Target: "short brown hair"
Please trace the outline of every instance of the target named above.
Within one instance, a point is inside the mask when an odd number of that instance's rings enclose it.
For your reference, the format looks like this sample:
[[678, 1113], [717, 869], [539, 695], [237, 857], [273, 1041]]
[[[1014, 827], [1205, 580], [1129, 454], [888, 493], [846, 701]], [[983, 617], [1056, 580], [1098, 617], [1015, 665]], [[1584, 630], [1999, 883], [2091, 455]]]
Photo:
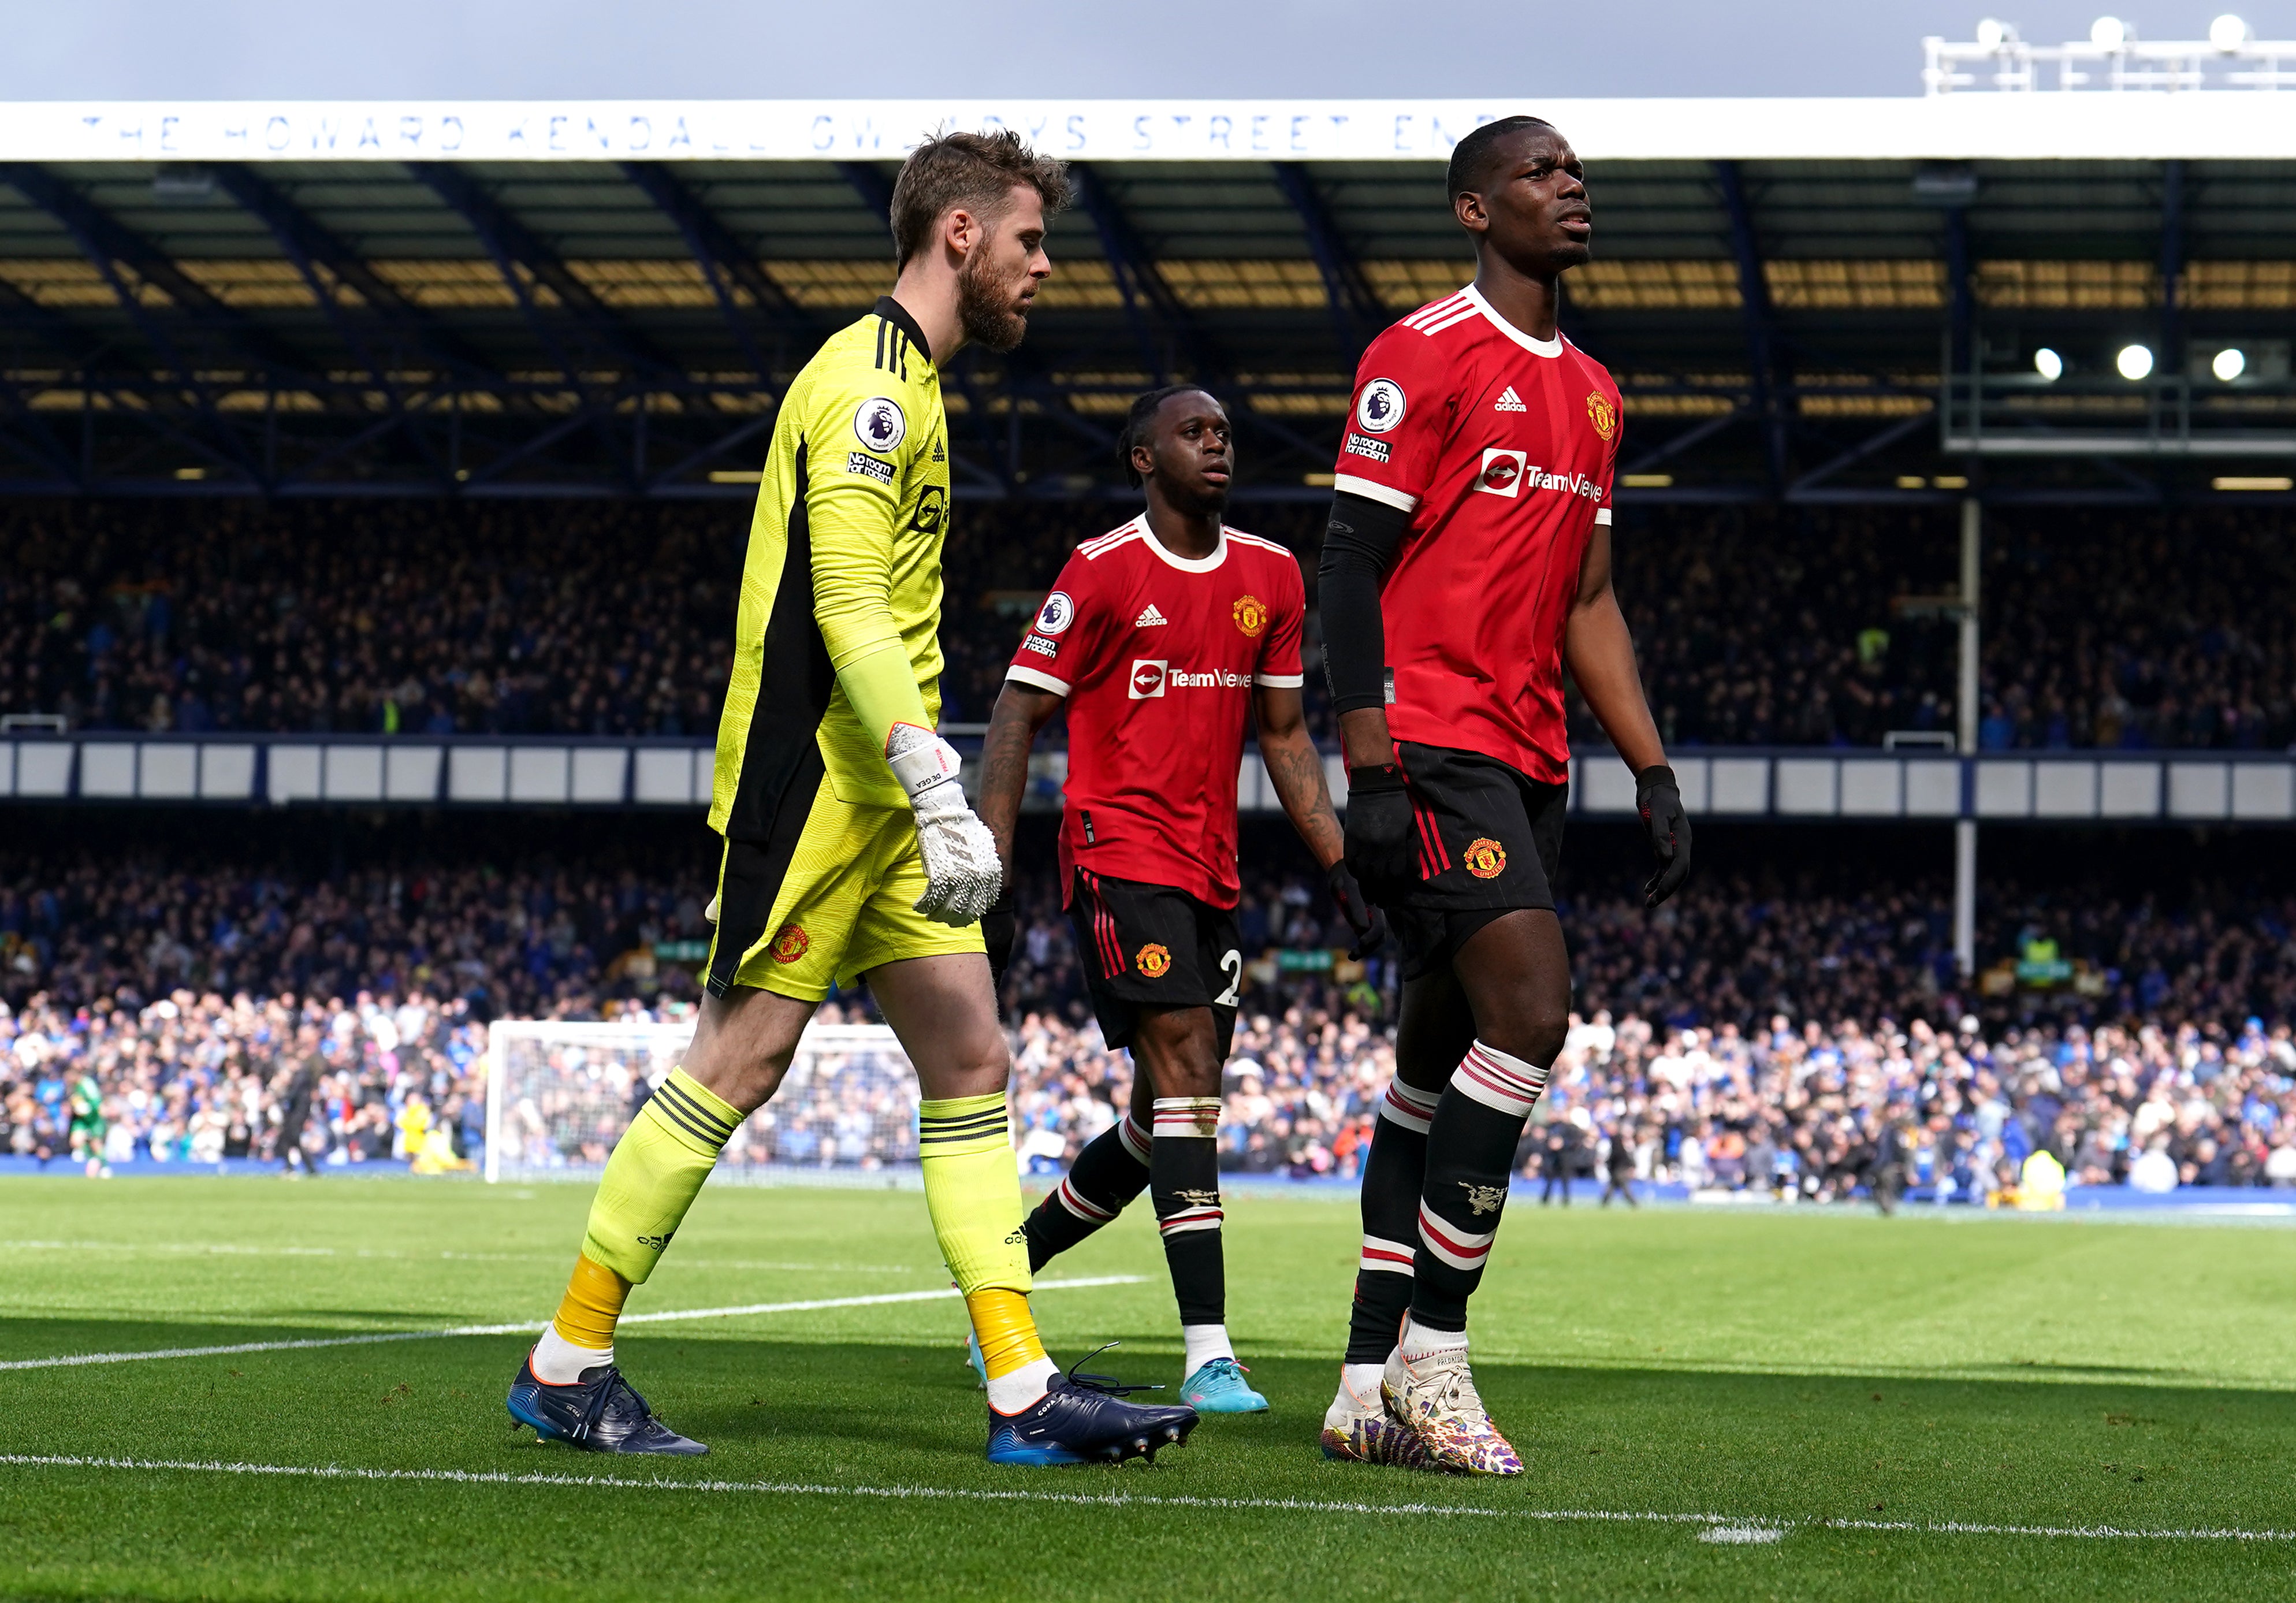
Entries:
[[1063, 161], [1037, 153], [1009, 128], [991, 134], [956, 132], [934, 136], [910, 152], [892, 191], [890, 216], [898, 269], [928, 244], [937, 222], [951, 210], [962, 207], [990, 219], [1004, 210], [1012, 188], [1025, 184], [1037, 190], [1048, 219], [1069, 202], [1070, 187]]

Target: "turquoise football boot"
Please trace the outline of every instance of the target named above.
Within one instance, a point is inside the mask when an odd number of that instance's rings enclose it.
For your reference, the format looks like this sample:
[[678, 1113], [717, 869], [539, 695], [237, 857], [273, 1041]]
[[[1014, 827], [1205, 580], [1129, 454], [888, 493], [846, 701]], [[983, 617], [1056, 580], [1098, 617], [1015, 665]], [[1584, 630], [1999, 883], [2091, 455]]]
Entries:
[[1249, 1372], [1234, 1357], [1209, 1360], [1182, 1383], [1181, 1400], [1201, 1414], [1244, 1414], [1267, 1411], [1270, 1407], [1267, 1398], [1252, 1388], [1243, 1377]]

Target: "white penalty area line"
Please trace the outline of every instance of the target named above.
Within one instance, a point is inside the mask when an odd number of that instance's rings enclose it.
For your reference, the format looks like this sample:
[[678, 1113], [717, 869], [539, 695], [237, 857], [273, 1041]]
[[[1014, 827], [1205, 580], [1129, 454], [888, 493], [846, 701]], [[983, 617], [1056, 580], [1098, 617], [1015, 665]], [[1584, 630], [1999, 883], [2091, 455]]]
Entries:
[[[311, 1338], [128, 1352], [65, 1355], [0, 1361], [0, 1372], [161, 1360], [354, 1346], [432, 1339], [538, 1333], [548, 1321], [544, 1320]], [[728, 1318], [914, 1303], [958, 1298], [962, 1293], [953, 1287], [908, 1292], [623, 1315], [619, 1326], [719, 1318]], [[1139, 1284], [1147, 1277], [1127, 1275], [1037, 1281], [1033, 1289], [1042, 1291]]]
[[1689, 1513], [1505, 1508], [1425, 1502], [1388, 1503], [1332, 1500], [1078, 1492], [897, 1485], [840, 1485], [773, 1481], [684, 1480], [445, 1469], [404, 1469], [11, 1453], [0, 1455], [0, 1466], [266, 1476], [301, 1479], [644, 1491], [668, 1492], [1048, 1504], [1103, 1508], [1174, 1508], [1215, 1511], [1458, 1517], [1559, 1523], [1611, 1523], [1700, 1526], [1702, 1541], [1765, 1543], [1798, 1530], [2103, 1540], [2166, 1540], [2259, 1542], [2296, 1541], [2296, 1531], [2221, 1528], [2139, 1529], [2112, 1526], [2033, 1526], [1952, 1521], [1835, 1519], [1773, 1520]]

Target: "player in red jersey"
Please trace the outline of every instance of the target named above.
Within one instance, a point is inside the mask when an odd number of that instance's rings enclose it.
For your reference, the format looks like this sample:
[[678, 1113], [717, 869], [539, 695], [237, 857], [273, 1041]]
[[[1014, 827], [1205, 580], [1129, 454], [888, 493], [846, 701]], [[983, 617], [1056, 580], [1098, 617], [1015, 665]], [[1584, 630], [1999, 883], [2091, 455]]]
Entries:
[[1580, 163], [1566, 140], [1543, 120], [1517, 117], [1481, 127], [1457, 144], [1447, 176], [1456, 217], [1476, 243], [1475, 282], [1386, 330], [1362, 358], [1320, 572], [1326, 660], [1349, 774], [1345, 859], [1394, 922], [1406, 962], [1396, 1079], [1382, 1108], [1363, 1181], [1364, 1244], [1342, 1383], [1322, 1435], [1331, 1456], [1496, 1474], [1519, 1473], [1521, 1462], [1479, 1402], [1467, 1360], [1466, 1310], [1500, 1223], [1515, 1148], [1567, 1029], [1570, 969], [1552, 891], [1567, 798], [1564, 666], [1636, 778], [1639, 810], [1660, 867], [1645, 892], [1653, 906], [1677, 890], [1690, 871], [1689, 827], [1638, 679], [1631, 641], [1611, 588], [1609, 523], [1622, 407], [1611, 374], [1558, 333], [1557, 281], [1587, 258], [1592, 220]]
[[[1179, 1306], [1185, 1351], [1181, 1394], [1201, 1412], [1259, 1412], [1268, 1404], [1244, 1379], [1226, 1332], [1217, 1149], [1222, 1069], [1232, 1040], [1243, 964], [1237, 931], [1237, 785], [1248, 718], [1280, 800], [1358, 935], [1357, 956], [1385, 939], [1383, 923], [1354, 887], [1319, 754], [1303, 723], [1300, 647], [1306, 601], [1299, 563], [1286, 548], [1225, 526], [1221, 518], [1234, 464], [1229, 418], [1209, 392], [1184, 385], [1136, 399], [1121, 440], [1128, 477], [1146, 491], [1145, 514], [1076, 548], [1018, 649], [985, 740], [979, 805], [1008, 867], [1030, 748], [1038, 728], [1066, 703], [1070, 763], [1059, 852], [1064, 897], [1106, 1042], [1132, 1051], [1136, 1072], [1132, 1111], [1086, 1147], [1060, 1186], [1026, 1221], [1033, 1265], [1079, 1242], [1149, 1189]], [[983, 923], [999, 967], [1013, 931], [1009, 916]]]

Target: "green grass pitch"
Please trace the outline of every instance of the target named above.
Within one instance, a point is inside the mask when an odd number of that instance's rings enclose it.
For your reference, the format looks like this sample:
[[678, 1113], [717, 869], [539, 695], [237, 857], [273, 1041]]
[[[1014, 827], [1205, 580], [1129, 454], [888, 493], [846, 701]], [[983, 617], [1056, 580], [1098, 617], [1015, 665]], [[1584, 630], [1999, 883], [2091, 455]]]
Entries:
[[[1233, 1328], [1273, 1416], [1210, 1421], [1154, 1467], [1003, 1472], [982, 1461], [983, 1407], [961, 1363], [961, 1305], [941, 1298], [628, 1327], [622, 1360], [666, 1418], [712, 1445], [708, 1459], [672, 1462], [584, 1456], [513, 1430], [501, 1402], [524, 1340], [509, 1333], [31, 1369], [23, 1360], [533, 1321], [553, 1307], [587, 1205], [587, 1188], [373, 1181], [0, 1180], [0, 1597], [255, 1599], [1120, 1598], [2238, 1598], [2296, 1595], [2296, 1232], [2276, 1228], [1825, 1213], [1514, 1208], [1474, 1314], [1478, 1380], [1529, 1467], [1519, 1480], [1472, 1482], [1323, 1462], [1315, 1434], [1333, 1383], [1357, 1243], [1350, 1202], [1233, 1196], [1227, 1218]], [[932, 1291], [946, 1285], [916, 1194], [710, 1188], [633, 1313]], [[1178, 1336], [1151, 1221], [1139, 1207], [1046, 1277], [1143, 1278], [1040, 1293], [1037, 1315], [1058, 1357], [1120, 1336], [1103, 1364], [1131, 1377], [1177, 1380]]]

